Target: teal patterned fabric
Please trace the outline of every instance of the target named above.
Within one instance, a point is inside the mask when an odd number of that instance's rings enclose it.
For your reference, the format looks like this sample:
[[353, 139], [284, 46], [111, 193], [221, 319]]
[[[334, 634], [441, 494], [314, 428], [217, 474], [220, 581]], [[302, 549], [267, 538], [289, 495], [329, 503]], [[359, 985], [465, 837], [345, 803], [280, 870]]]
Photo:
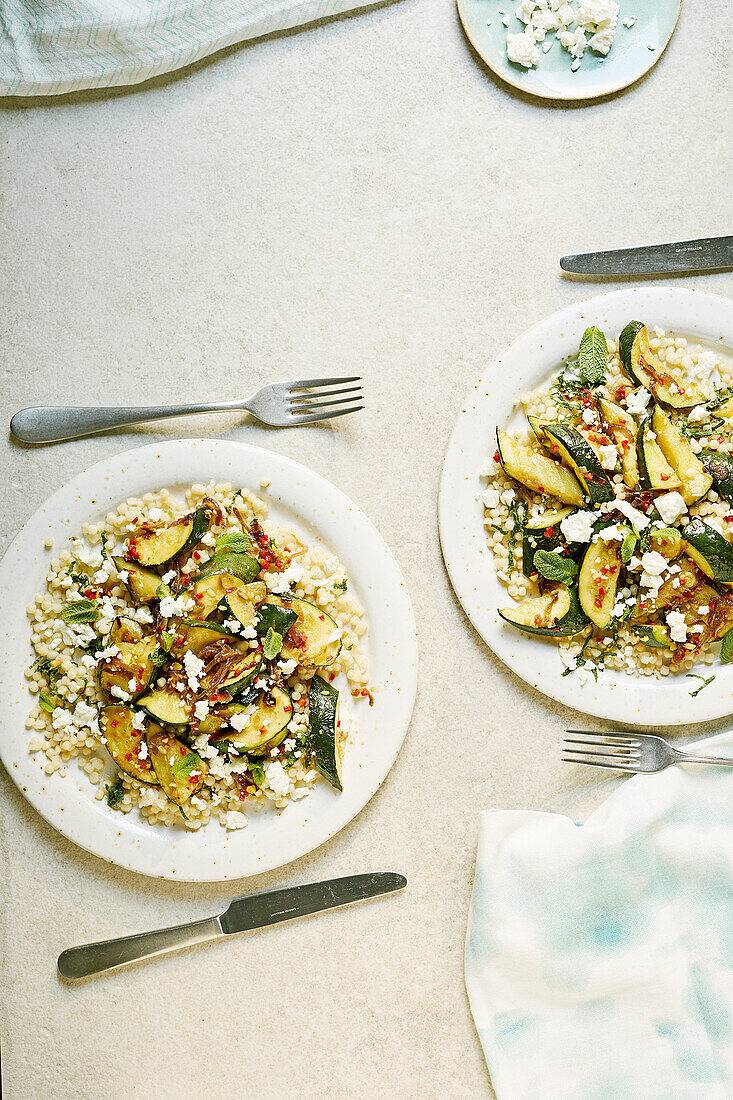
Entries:
[[191, 64], [212, 53], [235, 43], [364, 6], [373, 0], [187, 0], [0, 0], [0, 95], [28, 96], [58, 94], [83, 89], [131, 85]]
[[[489, 811], [481, 816], [478, 856], [466, 944], [465, 973], [470, 1003], [495, 1090], [500, 1100], [729, 1100], [733, 1095], [733, 769], [694, 767], [627, 780], [581, 827], [563, 816], [534, 812]], [[733, 755], [733, 734], [706, 741], [704, 750]]]

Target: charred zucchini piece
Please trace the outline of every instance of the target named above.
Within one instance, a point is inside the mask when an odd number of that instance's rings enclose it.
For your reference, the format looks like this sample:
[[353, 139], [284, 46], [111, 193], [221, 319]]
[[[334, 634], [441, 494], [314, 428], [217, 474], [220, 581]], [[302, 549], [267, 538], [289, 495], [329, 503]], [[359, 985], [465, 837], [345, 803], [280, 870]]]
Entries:
[[185, 700], [181, 694], [167, 688], [153, 690], [141, 697], [137, 702], [137, 706], [158, 721], [171, 726], [181, 727], [187, 725], [191, 718], [191, 704]]
[[181, 806], [202, 787], [208, 768], [206, 763], [194, 752], [169, 731], [151, 729], [148, 733], [147, 742], [152, 764], [159, 784], [170, 801]]
[[652, 425], [652, 418], [650, 414], [640, 424], [637, 437], [637, 457], [640, 476], [640, 483], [643, 489], [655, 491], [669, 491], [679, 488], [680, 481], [674, 470], [667, 462], [661, 449], [656, 440]]
[[215, 554], [211, 560], [203, 565], [196, 575], [196, 580], [219, 574], [230, 574], [247, 583], [254, 582], [259, 576], [261, 567], [257, 559], [245, 553], [231, 552], [221, 552]]
[[208, 620], [209, 616], [216, 610], [223, 598], [223, 592], [220, 573], [201, 577], [186, 590], [195, 602], [195, 610], [192, 617], [197, 620]]
[[261, 667], [262, 659], [261, 653], [254, 651], [241, 656], [237, 662], [231, 667], [226, 678], [218, 686], [219, 690], [226, 690], [233, 696], [239, 695], [252, 685]]
[[540, 596], [527, 599], [515, 607], [499, 610], [498, 615], [507, 622], [531, 634], [557, 637], [574, 635], [588, 626], [588, 620], [580, 604], [576, 587], [559, 584]]
[[621, 459], [623, 476], [625, 484], [633, 489], [639, 485], [639, 472], [636, 454], [637, 427], [634, 418], [618, 405], [608, 399], [601, 397], [598, 402], [600, 411], [603, 421], [617, 448]]
[[578, 583], [579, 599], [584, 612], [597, 628], [603, 629], [608, 626], [612, 618], [621, 569], [620, 546], [617, 542], [605, 542], [600, 540], [589, 546], [583, 559]]
[[[240, 714], [251, 709], [251, 704], [238, 701], [215, 707], [198, 723], [198, 733], [210, 735], [216, 733], [224, 726], [229, 725], [229, 719], [234, 715]], [[226, 734], [222, 733], [222, 738], [227, 738]]]
[[641, 600], [632, 614], [632, 621], [639, 622], [647, 619], [660, 610], [677, 605], [687, 599], [697, 586], [700, 579], [700, 573], [695, 564], [688, 557], [682, 557], [679, 562], [681, 572], [667, 578], [663, 583], [655, 596], [649, 596]]
[[158, 649], [158, 638], [153, 636], [138, 642], [115, 642], [120, 655], [108, 658], [101, 663], [99, 669], [99, 682], [102, 689], [111, 694], [113, 686], [119, 689], [130, 698], [135, 698], [145, 691], [156, 673], [157, 666], [152, 659], [152, 654]]
[[188, 620], [184, 620], [177, 624], [171, 649], [173, 657], [181, 657], [186, 651], [190, 651], [197, 655], [208, 645], [218, 641], [236, 642], [240, 639], [223, 626], [215, 622]]
[[107, 641], [107, 645], [116, 645], [120, 642], [133, 643], [142, 641], [144, 637], [144, 631], [142, 627], [136, 620], [126, 616], [122, 616], [115, 620], [109, 634]]
[[682, 551], [683, 547], [683, 541], [681, 533], [673, 529], [666, 529], [664, 533], [652, 531], [650, 535], [650, 549], [659, 553], [669, 561], [676, 559]]
[[699, 501], [706, 496], [713, 483], [713, 477], [694, 453], [688, 442], [675, 426], [669, 416], [657, 405], [652, 412], [652, 425], [659, 447], [668, 463], [674, 470], [679, 480], [681, 494], [686, 504], [690, 505]]
[[233, 616], [246, 628], [256, 626], [257, 608], [267, 599], [267, 588], [264, 582], [245, 583], [238, 578], [230, 575], [225, 575], [222, 580], [225, 604]]
[[686, 552], [705, 575], [716, 582], [728, 584], [733, 582], [733, 546], [714, 528], [696, 516], [682, 531], [682, 535]]
[[[524, 576], [531, 577], [536, 571], [534, 567], [534, 556], [539, 550], [550, 551], [563, 544], [563, 538], [560, 525], [563, 520], [574, 511], [570, 506], [566, 508], [547, 512], [541, 517], [528, 523], [523, 532], [522, 553], [522, 564]], [[573, 547], [580, 544], [572, 544], [568, 549], [572, 552]]]
[[569, 467], [576, 476], [590, 502], [595, 505], [608, 501], [614, 498], [611, 480], [603, 469], [593, 449], [579, 431], [564, 424], [552, 423], [544, 427], [543, 436], [553, 453], [558, 455], [565, 465]]
[[646, 624], [638, 624], [631, 627], [632, 632], [637, 635], [644, 644], [651, 648], [658, 648], [675, 649], [675, 644], [671, 639], [669, 632], [666, 627], [659, 624], [648, 625]]
[[690, 408], [705, 402], [705, 396], [695, 384], [691, 382], [680, 384], [650, 349], [648, 331], [642, 322], [632, 321], [623, 330], [619, 338], [619, 351], [622, 367], [637, 384], [648, 389], [657, 400], [673, 408], [680, 409]]
[[216, 740], [227, 740], [233, 745], [253, 755], [260, 755], [281, 742], [287, 734], [287, 727], [292, 715], [292, 702], [289, 693], [280, 686], [274, 686], [271, 692], [260, 695], [252, 706], [243, 709], [249, 712], [246, 723], [241, 730], [222, 726]]
[[729, 398], [720, 404], [713, 407], [712, 411], [718, 416], [727, 419], [733, 417], [733, 398]]
[[342, 774], [342, 742], [339, 719], [339, 692], [330, 684], [316, 674], [311, 682], [309, 697], [309, 741], [314, 765], [336, 790], [343, 791]]
[[145, 567], [165, 565], [190, 549], [199, 542], [208, 529], [209, 521], [206, 509], [199, 508], [192, 513], [157, 531], [130, 538], [128, 554], [136, 562]]
[[549, 457], [540, 453], [517, 440], [505, 432], [497, 429], [497, 444], [501, 465], [507, 475], [533, 491], [545, 493], [566, 504], [582, 506], [584, 500], [581, 485], [572, 473]]
[[[127, 774], [142, 782], [157, 785], [157, 778], [151, 762], [146, 742], [146, 731], [136, 729], [132, 723], [134, 712], [130, 707], [123, 705], [113, 705], [104, 707], [100, 710], [99, 725], [106, 742], [106, 747], [118, 767]], [[151, 730], [160, 728], [150, 725]]]
[[727, 501], [733, 504], [733, 455], [725, 452], [719, 452], [706, 449], [700, 452], [699, 458], [708, 473], [714, 480], [717, 492]]
[[320, 667], [333, 664], [341, 650], [341, 629], [333, 618], [316, 605], [301, 599], [271, 596], [268, 602], [297, 614], [297, 621], [290, 627], [284, 640], [280, 655], [283, 660], [296, 660], [300, 666], [305, 668]]
[[143, 567], [132, 561], [127, 561], [121, 557], [114, 557], [113, 561], [119, 573], [133, 600], [137, 604], [148, 604], [157, 598], [157, 594], [161, 584], [161, 578], [159, 574]]

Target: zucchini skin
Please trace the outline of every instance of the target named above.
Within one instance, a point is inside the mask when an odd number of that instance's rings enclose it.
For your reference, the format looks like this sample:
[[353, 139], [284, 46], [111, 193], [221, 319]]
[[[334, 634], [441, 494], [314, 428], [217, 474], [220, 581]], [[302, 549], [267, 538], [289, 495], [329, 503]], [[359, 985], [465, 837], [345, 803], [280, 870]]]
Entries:
[[546, 424], [543, 430], [543, 437], [550, 445], [558, 448], [562, 457], [578, 479], [586, 495], [592, 504], [600, 504], [614, 499], [611, 480], [603, 469], [595, 453], [585, 438], [575, 429], [559, 423]]
[[[552, 551], [565, 542], [562, 534], [559, 522], [544, 527], [534, 528], [525, 528], [522, 540], [522, 564], [523, 574], [528, 578], [535, 574], [534, 563], [534, 556], [539, 551]], [[583, 545], [570, 543], [567, 547], [567, 556], [577, 562], [583, 556]], [[571, 514], [573, 510], [568, 507], [567, 514]]]
[[641, 488], [650, 491], [670, 491], [678, 488], [680, 484], [679, 478], [668, 463], [655, 439], [648, 438], [649, 432], [653, 434], [652, 419], [652, 413], [643, 419], [639, 426], [637, 437], [637, 458]]
[[600, 397], [598, 403], [599, 410], [603, 421], [617, 448], [621, 459], [624, 482], [629, 488], [636, 489], [639, 483], [639, 471], [636, 453], [637, 427], [633, 417], [618, 405], [605, 397]]
[[733, 583], [733, 546], [719, 532], [696, 517], [681, 531], [687, 553], [707, 577], [717, 582], [727, 584]]
[[564, 504], [580, 507], [584, 501], [582, 486], [575, 475], [569, 470], [553, 459], [529, 448], [516, 440], [511, 435], [496, 428], [497, 447], [502, 467], [507, 476], [534, 491], [543, 492]]
[[340, 748], [338, 736], [338, 690], [316, 674], [312, 679], [309, 697], [310, 720], [309, 729], [309, 740], [314, 766], [338, 792], [343, 790], [341, 767]]
[[523, 623], [512, 617], [512, 610], [516, 614], [525, 605], [521, 604], [515, 609], [498, 610], [499, 616], [508, 623], [529, 634], [547, 637], [559, 637], [570, 636], [580, 632], [589, 625], [589, 621], [583, 610], [580, 602], [576, 585], [567, 585], [559, 584], [559, 591], [565, 590], [569, 598], [568, 608], [561, 617], [552, 624], [548, 626]]
[[656, 436], [658, 445], [668, 464], [673, 468], [679, 482], [681, 495], [688, 506], [704, 499], [712, 486], [713, 480], [712, 476], [692, 450], [687, 440], [683, 437], [664, 410], [659, 406], [655, 406], [651, 415], [652, 426]]
[[600, 541], [589, 545], [586, 551], [581, 568], [578, 583], [579, 600], [583, 611], [598, 629], [605, 629], [611, 621], [621, 570], [620, 545], [614, 542], [605, 543]]
[[672, 640], [667, 629], [660, 624], [648, 625], [644, 624], [631, 625], [631, 631], [638, 636], [643, 643], [651, 648], [656, 648], [675, 649], [675, 644]]
[[729, 503], [733, 503], [733, 455], [705, 449], [699, 453], [699, 458], [705, 468], [713, 479], [718, 493]]
[[680, 409], [690, 408], [705, 401], [705, 397], [694, 384], [688, 383], [685, 388], [672, 391], [670, 382], [661, 363], [650, 349], [647, 326], [638, 321], [631, 321], [625, 327], [619, 337], [619, 353], [623, 369], [636, 384], [647, 388], [656, 400], [673, 408]]

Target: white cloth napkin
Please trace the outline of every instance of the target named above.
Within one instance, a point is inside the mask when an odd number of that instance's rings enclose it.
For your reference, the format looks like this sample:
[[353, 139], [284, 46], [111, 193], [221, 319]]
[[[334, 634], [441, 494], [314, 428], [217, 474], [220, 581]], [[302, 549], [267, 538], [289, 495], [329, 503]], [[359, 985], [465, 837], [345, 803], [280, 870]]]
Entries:
[[[472, 1011], [499, 1100], [729, 1100], [733, 1095], [733, 772], [723, 767], [676, 768], [628, 780], [580, 827], [564, 816], [535, 812], [490, 811], [482, 814], [477, 865], [466, 944], [466, 983]], [[706, 740], [703, 751], [733, 754], [733, 733]]]
[[33, 96], [133, 84], [188, 65], [228, 45], [368, 5], [374, 0], [225, 0], [0, 0], [0, 95]]

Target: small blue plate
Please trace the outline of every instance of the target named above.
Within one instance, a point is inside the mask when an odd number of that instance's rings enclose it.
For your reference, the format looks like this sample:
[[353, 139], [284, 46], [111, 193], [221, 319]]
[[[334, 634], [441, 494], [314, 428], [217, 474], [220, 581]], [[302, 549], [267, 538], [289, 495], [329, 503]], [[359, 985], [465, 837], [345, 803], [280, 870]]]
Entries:
[[[533, 96], [557, 100], [589, 100], [616, 92], [635, 82], [654, 66], [664, 51], [675, 29], [681, 8], [681, 0], [617, 0], [620, 7], [615, 41], [607, 57], [603, 58], [587, 48], [577, 72], [571, 71], [572, 56], [561, 45], [554, 32], [549, 32], [544, 42], [553, 44], [545, 55], [540, 44], [541, 60], [536, 68], [527, 70], [506, 58], [506, 34], [524, 31], [525, 25], [514, 15], [518, 0], [457, 0], [458, 11], [466, 34], [472, 46], [489, 68], [505, 82]], [[638, 17], [632, 29], [626, 28], [621, 21], [634, 16]], [[500, 9], [511, 17], [508, 29], [503, 24]]]

